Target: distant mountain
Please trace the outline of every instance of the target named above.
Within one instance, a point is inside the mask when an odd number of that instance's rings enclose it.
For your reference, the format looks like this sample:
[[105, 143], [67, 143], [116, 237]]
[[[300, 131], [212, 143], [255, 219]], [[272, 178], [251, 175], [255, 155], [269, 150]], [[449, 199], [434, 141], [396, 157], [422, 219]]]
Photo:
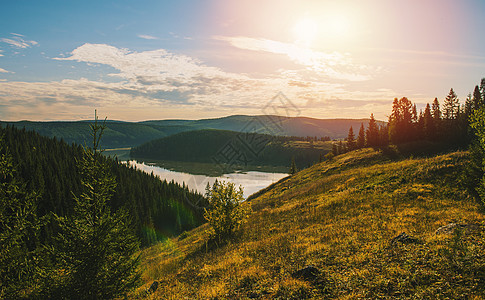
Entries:
[[[138, 122], [107, 121], [108, 128], [105, 132], [102, 146], [106, 148], [114, 148], [133, 147], [149, 141], [182, 132], [205, 129], [216, 129], [243, 132], [254, 132], [275, 135], [298, 136], [315, 136], [319, 137], [328, 136], [334, 139], [341, 139], [347, 136], [348, 129], [352, 126], [356, 135], [362, 122], [366, 127], [369, 119], [319, 119], [304, 117], [286, 117], [262, 115], [258, 116], [235, 115], [219, 118], [195, 120], [157, 120]], [[0, 125], [11, 124], [18, 128], [24, 128], [37, 131], [41, 135], [62, 139], [68, 143], [90, 144], [91, 140], [89, 133], [89, 122], [84, 121], [70, 122], [32, 122], [28, 121], [10, 122], [4, 122], [0, 121]], [[385, 122], [378, 121], [379, 125]]]
[[[240, 132], [251, 131], [259, 133], [276, 135], [297, 136], [314, 136], [321, 137], [328, 136], [334, 139], [341, 139], [347, 137], [350, 126], [354, 128], [354, 133], [357, 133], [362, 123], [367, 126], [369, 119], [320, 119], [305, 117], [288, 117], [265, 115], [253, 116], [237, 115], [213, 119], [191, 120], [170, 120], [148, 121], [140, 122], [141, 124], [156, 125], [163, 127], [168, 125], [173, 126], [184, 126], [188, 128], [199, 129], [220, 129]], [[387, 122], [377, 121], [380, 126]]]

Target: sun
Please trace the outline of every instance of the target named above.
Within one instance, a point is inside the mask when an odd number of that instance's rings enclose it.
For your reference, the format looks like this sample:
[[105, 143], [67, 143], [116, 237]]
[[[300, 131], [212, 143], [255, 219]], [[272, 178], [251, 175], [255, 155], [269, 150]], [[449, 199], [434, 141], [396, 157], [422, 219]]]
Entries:
[[310, 18], [306, 17], [296, 22], [294, 26], [292, 31], [296, 38], [296, 42], [305, 46], [310, 46], [317, 36], [318, 32], [318, 27], [317, 22]]
[[308, 16], [299, 19], [294, 24], [292, 28], [295, 44], [305, 48], [311, 48], [330, 44], [335, 45], [352, 39], [351, 23], [348, 15], [337, 11], [330, 11], [323, 14], [321, 14], [312, 18]]

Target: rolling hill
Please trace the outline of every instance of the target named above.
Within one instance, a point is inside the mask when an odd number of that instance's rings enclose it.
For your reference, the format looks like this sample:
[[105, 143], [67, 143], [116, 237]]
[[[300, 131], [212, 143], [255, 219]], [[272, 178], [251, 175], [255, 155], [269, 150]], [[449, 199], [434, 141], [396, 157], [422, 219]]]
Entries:
[[[485, 217], [478, 207], [456, 183], [468, 159], [467, 152], [455, 152], [428, 158], [391, 159], [382, 153], [371, 149], [364, 149], [337, 156], [332, 160], [315, 165], [283, 179], [249, 198], [253, 211], [239, 235], [230, 242], [219, 247], [207, 247], [207, 224], [166, 242], [143, 250], [141, 254], [144, 285], [132, 294], [131, 298], [144, 297], [151, 299], [404, 299], [482, 299], [485, 292]], [[146, 290], [156, 280], [159, 288], [146, 297]]]
[[[292, 136], [315, 136], [319, 137], [328, 136], [335, 139], [346, 138], [349, 129], [351, 125], [357, 133], [361, 123], [367, 124], [369, 119], [318, 119], [303, 117], [253, 116], [236, 115], [220, 118], [196, 120], [160, 120], [137, 122], [107, 121], [108, 128], [105, 133], [103, 140], [103, 148], [114, 148], [133, 147], [152, 140], [172, 135], [181, 132], [205, 129], [217, 129], [244, 132], [248, 131], [266, 134]], [[10, 124], [17, 127], [35, 131], [44, 136], [62, 139], [68, 143], [85, 144], [90, 142], [89, 130], [87, 121], [67, 122], [60, 121], [56, 122], [33, 122], [29, 121], [9, 122], [0, 121], [0, 125]]]
[[252, 169], [257, 170], [257, 166], [282, 166], [288, 168], [293, 158], [300, 169], [318, 162], [321, 157], [332, 149], [331, 142], [310, 142], [295, 140], [288, 137], [279, 137], [255, 133], [242, 133], [234, 131], [210, 129], [204, 129], [180, 133], [145, 143], [131, 150], [130, 156], [139, 160], [158, 161], [179, 161], [184, 162], [224, 164], [231, 171], [239, 169]]

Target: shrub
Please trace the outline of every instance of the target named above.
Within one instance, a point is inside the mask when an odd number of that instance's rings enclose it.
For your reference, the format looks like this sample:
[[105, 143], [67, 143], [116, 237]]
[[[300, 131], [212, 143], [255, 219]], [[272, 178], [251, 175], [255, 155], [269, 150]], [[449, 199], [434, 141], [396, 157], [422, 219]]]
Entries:
[[222, 242], [233, 236], [234, 234], [246, 220], [251, 210], [249, 202], [244, 202], [242, 186], [237, 191], [234, 183], [228, 182], [220, 182], [216, 180], [211, 188], [208, 183], [206, 190], [206, 195], [209, 204], [207, 209], [205, 209], [204, 217], [208, 222], [210, 226], [209, 232], [210, 234], [210, 239], [217, 242]]

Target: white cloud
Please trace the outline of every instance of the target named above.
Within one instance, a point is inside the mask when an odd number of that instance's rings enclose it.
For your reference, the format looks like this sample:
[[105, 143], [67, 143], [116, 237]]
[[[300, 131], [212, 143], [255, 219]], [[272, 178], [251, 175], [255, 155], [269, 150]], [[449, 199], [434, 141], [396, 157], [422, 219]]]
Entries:
[[[118, 82], [107, 82], [84, 79], [49, 82], [0, 82], [0, 119], [79, 119], [79, 115], [91, 116], [95, 107], [107, 114], [110, 119], [137, 120], [171, 118], [187, 118], [210, 117], [235, 114], [263, 114], [263, 108], [280, 90], [298, 107], [302, 109], [302, 115], [318, 117], [368, 117], [369, 110], [363, 111], [365, 107], [373, 106], [376, 113], [389, 109], [390, 102], [395, 95], [390, 90], [381, 90], [373, 92], [351, 91], [343, 83], [332, 83], [317, 76], [311, 68], [296, 70], [282, 70], [278, 73], [270, 75], [253, 77], [248, 74], [237, 74], [207, 65], [195, 58], [170, 52], [164, 49], [150, 51], [138, 52], [103, 44], [85, 44], [72, 51], [68, 57], [53, 58], [59, 61], [76, 61], [94, 65], [99, 64], [113, 67], [116, 71], [109, 75], [123, 79]], [[344, 115], [343, 107], [347, 108]]]
[[136, 35], [140, 38], [150, 40], [156, 40], [160, 38], [157, 37], [149, 35], [145, 35], [141, 34], [142, 35]]
[[228, 42], [233, 46], [241, 49], [285, 55], [294, 62], [304, 66], [313, 71], [321, 75], [327, 76], [334, 79], [353, 81], [362, 81], [371, 79], [371, 73], [377, 71], [365, 65], [357, 65], [353, 63], [351, 57], [347, 54], [343, 54], [338, 52], [326, 53], [314, 50], [291, 43], [285, 43], [272, 40], [246, 37], [237, 37], [215, 36], [214, 39]]
[[38, 42], [31, 40], [25, 40], [23, 35], [15, 33], [11, 33], [11, 38], [1, 38], [0, 41], [8, 44], [14, 47], [25, 49], [36, 45], [38, 44]]
[[0, 73], [13, 73], [2, 68], [0, 68]]

